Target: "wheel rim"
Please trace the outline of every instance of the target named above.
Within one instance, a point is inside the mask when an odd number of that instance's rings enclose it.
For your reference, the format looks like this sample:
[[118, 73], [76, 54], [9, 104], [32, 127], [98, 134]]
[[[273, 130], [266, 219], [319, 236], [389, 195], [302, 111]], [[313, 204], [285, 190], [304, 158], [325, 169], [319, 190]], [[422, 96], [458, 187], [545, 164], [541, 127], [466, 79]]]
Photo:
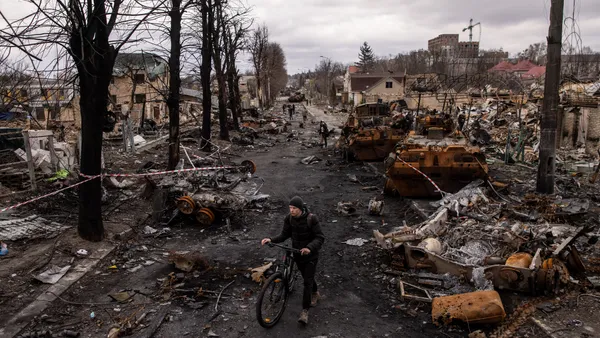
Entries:
[[204, 226], [208, 226], [212, 224], [214, 222], [215, 218], [215, 216], [211, 209], [205, 208], [201, 208], [196, 215], [196, 219], [200, 224]]
[[246, 170], [252, 174], [254, 174], [255, 173], [257, 169], [256, 165], [253, 161], [249, 160], [243, 160], [241, 164]]
[[177, 200], [176, 203], [178, 209], [184, 214], [189, 215], [193, 213], [195, 208], [195, 202], [192, 198], [191, 196], [183, 196]]

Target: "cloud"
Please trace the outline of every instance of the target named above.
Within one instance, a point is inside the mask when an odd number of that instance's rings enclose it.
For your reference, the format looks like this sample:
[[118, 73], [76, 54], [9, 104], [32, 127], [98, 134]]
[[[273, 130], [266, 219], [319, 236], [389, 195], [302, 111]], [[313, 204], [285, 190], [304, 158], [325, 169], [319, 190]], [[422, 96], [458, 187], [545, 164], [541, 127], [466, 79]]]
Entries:
[[[512, 53], [517, 53], [533, 43], [544, 41], [548, 31], [550, 0], [456, 0], [450, 1], [428, 0], [306, 0], [300, 1], [278, 0], [247, 0], [253, 7], [258, 22], [268, 24], [271, 40], [279, 42], [286, 53], [289, 73], [297, 73], [298, 69], [314, 67], [319, 61], [319, 56], [323, 55], [342, 62], [348, 63], [356, 61], [359, 48], [363, 41], [368, 41], [377, 55], [389, 55], [427, 47], [428, 40], [444, 33], [459, 33], [461, 40], [468, 40], [468, 32], [462, 32], [472, 18], [482, 26], [473, 29], [473, 39], [478, 41], [481, 33], [481, 49], [501, 48]], [[575, 10], [575, 14], [584, 46], [590, 46], [595, 50], [600, 50], [600, 19], [600, 7], [595, 0], [578, 0]], [[570, 3], [565, 5], [565, 16], [571, 16], [573, 10]], [[565, 25], [565, 30], [570, 31], [570, 27]]]

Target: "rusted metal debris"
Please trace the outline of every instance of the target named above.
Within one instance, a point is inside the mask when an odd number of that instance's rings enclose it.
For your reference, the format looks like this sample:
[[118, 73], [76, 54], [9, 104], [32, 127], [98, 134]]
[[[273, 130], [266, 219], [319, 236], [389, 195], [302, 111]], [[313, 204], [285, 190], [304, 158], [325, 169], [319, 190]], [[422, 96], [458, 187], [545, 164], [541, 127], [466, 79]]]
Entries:
[[[421, 287], [411, 284], [405, 282], [399, 279], [398, 285], [401, 295], [401, 299], [403, 300], [407, 299], [411, 300], [415, 300], [424, 302], [431, 303], [433, 299], [427, 290]], [[425, 297], [411, 294], [408, 294], [406, 286], [419, 291]]]
[[462, 322], [472, 324], [496, 324], [502, 321], [506, 316], [505, 310], [499, 295], [496, 291], [479, 291], [475, 292], [434, 298], [432, 302], [432, 320], [436, 325], [449, 324], [456, 322]]
[[357, 106], [342, 127], [342, 133], [339, 143], [343, 150], [347, 159], [355, 159], [361, 161], [380, 161], [386, 158], [390, 152], [392, 152], [396, 144], [404, 139], [408, 130], [395, 123], [393, 119], [388, 105], [380, 103], [366, 103]]
[[461, 132], [453, 130], [453, 123], [449, 117], [439, 116], [427, 116], [419, 120], [419, 135], [412, 130], [408, 136], [386, 159], [386, 174], [388, 178], [384, 190], [385, 194], [409, 197], [431, 197], [440, 196], [441, 192], [453, 193], [458, 191], [475, 179], [487, 177], [488, 168], [485, 156], [478, 147], [470, 146], [467, 138]]

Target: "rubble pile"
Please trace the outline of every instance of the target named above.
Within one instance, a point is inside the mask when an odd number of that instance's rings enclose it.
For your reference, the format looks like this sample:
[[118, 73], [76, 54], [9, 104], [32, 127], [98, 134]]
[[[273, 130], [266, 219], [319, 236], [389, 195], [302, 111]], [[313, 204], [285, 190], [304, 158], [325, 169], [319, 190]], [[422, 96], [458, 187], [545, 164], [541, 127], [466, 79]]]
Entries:
[[463, 109], [459, 113], [466, 118], [464, 129], [472, 144], [482, 146], [486, 154], [504, 160], [507, 152], [512, 163], [518, 158], [522, 161], [530, 163], [537, 161], [539, 144], [539, 107], [533, 103], [528, 103], [520, 106], [509, 101], [487, 99], [479, 108]]
[[[483, 293], [491, 290], [520, 292], [525, 296], [557, 295], [582, 286], [590, 286], [595, 279], [591, 274], [586, 275], [586, 262], [593, 264], [594, 245], [598, 238], [597, 219], [587, 217], [592, 203], [586, 199], [536, 195], [528, 193], [518, 194], [511, 192], [505, 196], [508, 186], [499, 182], [485, 184], [483, 180], [475, 180], [455, 194], [446, 194], [441, 200], [427, 203], [431, 212], [425, 221], [410, 227], [405, 225], [383, 234], [377, 230], [373, 231], [377, 245], [391, 252], [393, 261], [391, 266], [401, 271], [400, 276], [417, 280], [414, 287], [429, 295], [434, 295], [432, 313], [434, 323], [447, 324], [458, 321], [473, 323], [499, 323], [506, 316], [500, 298], [495, 295]], [[444, 283], [449, 277], [458, 278], [467, 288], [448, 287], [449, 282]], [[426, 278], [421, 275], [425, 272], [433, 275]], [[401, 293], [405, 293], [404, 285], [399, 286]], [[444, 296], [459, 297], [442, 300]], [[424, 297], [421, 301], [432, 302]], [[468, 295], [464, 292], [474, 292]]]

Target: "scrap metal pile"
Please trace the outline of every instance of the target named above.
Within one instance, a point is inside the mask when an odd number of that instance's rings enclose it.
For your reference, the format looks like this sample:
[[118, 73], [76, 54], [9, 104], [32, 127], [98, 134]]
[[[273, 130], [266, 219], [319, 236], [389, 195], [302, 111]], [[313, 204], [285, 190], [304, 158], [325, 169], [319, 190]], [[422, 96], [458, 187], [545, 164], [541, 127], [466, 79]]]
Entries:
[[342, 135], [338, 143], [338, 147], [342, 149], [347, 159], [355, 159], [361, 161], [381, 161], [393, 150], [397, 143], [402, 141], [405, 137], [410, 127], [410, 120], [403, 118], [392, 119], [389, 105], [380, 103], [366, 103], [357, 106], [352, 114], [348, 117], [347, 121], [342, 127]]
[[476, 178], [483, 178], [487, 176], [488, 169], [485, 156], [477, 146], [470, 146], [464, 134], [455, 129], [454, 123], [449, 115], [427, 115], [417, 120], [416, 132], [412, 130], [404, 141], [398, 144], [394, 152], [390, 153], [385, 162], [387, 180], [384, 190], [386, 194], [393, 195], [397, 194], [407, 197], [432, 197], [444, 192], [454, 193]]
[[534, 102], [528, 102], [523, 98], [519, 97], [511, 100], [496, 100], [488, 99], [478, 108], [464, 109], [459, 113], [467, 119], [463, 130], [469, 135], [470, 143], [480, 145], [487, 154], [504, 160], [507, 153], [511, 162], [518, 160], [531, 163], [537, 161], [539, 144], [539, 108]]
[[232, 214], [254, 206], [260, 207], [260, 203], [266, 201], [270, 196], [258, 193], [264, 182], [252, 176], [256, 171], [256, 166], [251, 160], [245, 160], [238, 164], [230, 163], [224, 165], [219, 154], [218, 159], [209, 156], [202, 158], [198, 157], [190, 162], [193, 167], [190, 172], [185, 172], [175, 176], [166, 176], [155, 185], [164, 193], [155, 195], [155, 202], [161, 210], [170, 210], [174, 203], [176, 211], [167, 224], [171, 222], [176, 216], [183, 215], [199, 225], [208, 226], [218, 221], [227, 220]]
[[[593, 254], [593, 245], [597, 240], [598, 220], [589, 218], [590, 200], [528, 194], [521, 197], [501, 194], [498, 190], [508, 189], [507, 185], [476, 180], [454, 194], [447, 194], [440, 200], [429, 204], [433, 211], [425, 221], [412, 227], [403, 226], [384, 235], [375, 229], [373, 233], [378, 245], [392, 253], [392, 265], [403, 279], [398, 284], [403, 299], [432, 302], [432, 316], [434, 323], [447, 324], [452, 322], [485, 323], [500, 323], [506, 315], [501, 299], [496, 291], [515, 291], [531, 296], [554, 295], [563, 293], [578, 286], [591, 285], [593, 277], [585, 274], [584, 257]], [[407, 283], [407, 279], [416, 280], [413, 284]]]

